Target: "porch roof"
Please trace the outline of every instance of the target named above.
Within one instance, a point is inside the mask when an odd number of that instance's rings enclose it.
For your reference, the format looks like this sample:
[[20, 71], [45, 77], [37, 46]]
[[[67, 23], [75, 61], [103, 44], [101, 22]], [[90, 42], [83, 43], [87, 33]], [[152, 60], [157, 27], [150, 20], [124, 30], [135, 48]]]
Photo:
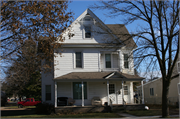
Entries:
[[141, 81], [145, 78], [141, 77], [137, 76], [139, 75], [133, 75], [127, 74], [120, 72], [73, 72], [69, 73], [65, 75], [55, 78], [54, 79], [54, 80], [59, 81], [103, 81], [107, 80], [112, 81]]

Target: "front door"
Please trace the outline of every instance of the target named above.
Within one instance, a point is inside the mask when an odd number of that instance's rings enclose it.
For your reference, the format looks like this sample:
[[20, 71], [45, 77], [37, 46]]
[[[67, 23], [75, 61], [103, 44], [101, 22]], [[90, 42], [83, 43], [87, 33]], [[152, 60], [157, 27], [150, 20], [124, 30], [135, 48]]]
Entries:
[[110, 104], [112, 101], [112, 104], [116, 104], [116, 97], [115, 88], [115, 84], [109, 84], [109, 94]]

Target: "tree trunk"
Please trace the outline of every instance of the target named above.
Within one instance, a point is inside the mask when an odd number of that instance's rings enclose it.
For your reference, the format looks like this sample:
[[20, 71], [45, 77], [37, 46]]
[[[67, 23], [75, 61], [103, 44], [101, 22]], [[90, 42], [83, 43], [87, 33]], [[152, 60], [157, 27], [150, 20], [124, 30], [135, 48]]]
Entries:
[[162, 118], [165, 118], [169, 116], [169, 104], [168, 99], [169, 85], [167, 81], [165, 80], [167, 79], [163, 79], [163, 84], [162, 97]]

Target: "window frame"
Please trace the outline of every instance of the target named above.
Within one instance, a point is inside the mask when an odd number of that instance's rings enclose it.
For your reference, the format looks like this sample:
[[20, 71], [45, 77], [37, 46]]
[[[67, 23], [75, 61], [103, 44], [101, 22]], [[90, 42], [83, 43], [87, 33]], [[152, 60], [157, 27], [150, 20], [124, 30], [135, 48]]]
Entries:
[[[74, 69], [83, 69], [84, 67], [84, 61], [83, 57], [84, 59], [83, 52], [81, 51], [75, 51], [74, 54], [74, 62], [73, 60], [74, 64]], [[76, 57], [76, 53], [79, 52], [81, 53], [81, 67], [77, 67], [76, 65], [77, 64], [76, 60], [77, 62]]]
[[[112, 67], [112, 57], [111, 53], [105, 53], [104, 55], [105, 67], [107, 69], [113, 68]], [[106, 55], [110, 55], [110, 68], [107, 68], [106, 61]]]
[[[112, 52], [106, 52], [102, 53], [104, 55], [102, 55], [104, 59], [102, 60], [104, 60], [103, 63], [103, 68], [106, 69], [118, 69], [119, 67], [119, 63], [118, 63], [119, 61], [119, 55]], [[107, 68], [106, 65], [106, 54], [110, 54], [111, 62], [111, 68]], [[113, 55], [117, 55], [117, 62], [118, 66], [117, 64], [117, 67], [114, 67], [114, 62], [115, 64], [114, 60], [116, 59], [114, 56], [113, 58]], [[114, 58], [115, 58], [115, 59], [114, 59]]]
[[[109, 94], [115, 94], [116, 93], [116, 85], [114, 83], [111, 83], [109, 84]], [[114, 85], [114, 92], [112, 92], [110, 91], [113, 88], [111, 87], [112, 85]], [[110, 85], [111, 85], [111, 86]]]
[[[92, 29], [90, 25], [85, 25], [84, 28], [84, 37], [85, 39], [89, 39], [92, 38], [92, 34], [91, 29]], [[90, 34], [90, 37], [86, 37], [86, 34]]]
[[[125, 69], [129, 69], [129, 57], [128, 53], [124, 53], [123, 55], [124, 61], [124, 67]], [[127, 56], [127, 60], [125, 60], [125, 56]], [[126, 65], [126, 63], [127, 63], [127, 64]]]
[[150, 88], [150, 96], [154, 96], [154, 88]]
[[[52, 93], [51, 91], [53, 90], [51, 88], [53, 87], [50, 85], [45, 85], [45, 100], [47, 101], [51, 101], [52, 97], [51, 99]], [[49, 87], [50, 91], [47, 90], [47, 86], [51, 86]]]
[[[129, 95], [129, 90], [127, 85], [124, 85], [124, 87], [123, 85], [124, 95]], [[127, 87], [127, 89], [124, 88]], [[125, 92], [126, 92], [126, 93], [125, 94]]]
[[[74, 84], [82, 85], [82, 82], [72, 82], [72, 87], [73, 91], [72, 95], [73, 94], [72, 96], [74, 100], [82, 100], [82, 87], [78, 87], [80, 88], [80, 91], [78, 95], [79, 95], [81, 96], [75, 97], [75, 93], [74, 90], [75, 92], [74, 87], [75, 89]], [[83, 82], [84, 88], [84, 99], [88, 99], [88, 91], [86, 90], [88, 90], [87, 86], [87, 82]], [[79, 97], [81, 98], [78, 98]]]

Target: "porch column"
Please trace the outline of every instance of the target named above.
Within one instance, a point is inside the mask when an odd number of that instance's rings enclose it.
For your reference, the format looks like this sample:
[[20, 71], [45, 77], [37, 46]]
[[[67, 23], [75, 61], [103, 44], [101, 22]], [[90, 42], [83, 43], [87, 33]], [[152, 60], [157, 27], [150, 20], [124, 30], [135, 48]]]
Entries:
[[99, 71], [101, 71], [101, 53], [98, 53], [98, 63]]
[[143, 85], [143, 81], [141, 81], [142, 89], [142, 104], [144, 104], [144, 90]]
[[108, 105], [110, 105], [109, 98], [109, 81], [107, 79], [107, 95]]
[[57, 81], [55, 81], [55, 107], [57, 107]]
[[83, 80], [82, 83], [82, 106], [84, 106], [84, 89]]
[[122, 81], [122, 96], [123, 106], [124, 104], [124, 81]]
[[118, 60], [119, 58], [118, 64], [119, 62], [119, 71], [122, 72], [122, 68], [121, 59], [121, 51], [120, 49], [118, 53], [119, 57]]

